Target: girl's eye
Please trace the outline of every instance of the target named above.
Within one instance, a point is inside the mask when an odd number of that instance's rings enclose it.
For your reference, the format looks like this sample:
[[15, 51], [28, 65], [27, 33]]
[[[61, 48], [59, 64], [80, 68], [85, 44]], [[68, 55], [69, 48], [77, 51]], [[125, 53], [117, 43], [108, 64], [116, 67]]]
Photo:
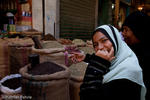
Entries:
[[102, 43], [104, 43], [109, 39], [104, 39], [103, 38]]

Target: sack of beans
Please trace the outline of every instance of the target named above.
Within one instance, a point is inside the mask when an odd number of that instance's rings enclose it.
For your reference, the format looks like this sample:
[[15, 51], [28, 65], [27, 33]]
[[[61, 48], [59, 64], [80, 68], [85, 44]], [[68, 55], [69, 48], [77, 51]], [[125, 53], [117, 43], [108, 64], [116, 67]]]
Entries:
[[[71, 100], [80, 100], [79, 94], [80, 90], [80, 85], [82, 84], [85, 72], [87, 67], [87, 63], [83, 62], [79, 62], [81, 63], [73, 64], [69, 67], [69, 69], [71, 73], [71, 77], [69, 82], [70, 88], [70, 96]], [[94, 53], [94, 49], [90, 47], [86, 46], [84, 47], [79, 47], [78, 49], [81, 51], [85, 54], [88, 54], [86, 53], [90, 54]]]
[[10, 73], [13, 74], [19, 73], [19, 69], [24, 66], [28, 64], [28, 55], [32, 53], [32, 45], [33, 47], [32, 39], [30, 43], [27, 43], [28, 40], [21, 40], [19, 41], [14, 43], [10, 43], [8, 46], [9, 57], [9, 61]]
[[95, 53], [94, 48], [93, 48], [86, 46], [84, 47], [79, 47], [79, 50], [83, 51], [86, 55], [87, 53], [90, 54], [91, 54]]
[[71, 40], [69, 39], [65, 39], [61, 38], [56, 40], [63, 45], [72, 45], [73, 44]]
[[32, 98], [32, 100], [70, 100], [69, 95], [69, 81], [70, 73], [68, 68], [63, 65], [57, 64], [53, 62], [42, 62], [40, 63], [35, 65], [34, 67], [29, 64], [20, 69], [20, 73], [22, 76], [23, 77], [22, 82], [22, 94], [27, 96], [31, 96]]
[[30, 52], [31, 52], [31, 48], [34, 43], [33, 43], [32, 39], [28, 38], [20, 38], [16, 37], [18, 38], [8, 38], [0, 39], [0, 79], [1, 79], [7, 75], [11, 73], [12, 74], [18, 72], [18, 69], [21, 65], [21, 67], [25, 65], [26, 63], [27, 65], [27, 59], [28, 61], [27, 57]]
[[79, 91], [80, 93], [80, 85], [82, 84], [85, 72], [86, 68], [87, 68], [87, 64], [84, 62], [79, 62], [81, 63], [73, 64], [69, 67], [69, 69], [71, 73], [71, 77], [69, 82], [70, 94], [70, 100], [80, 100]]
[[9, 61], [8, 58], [9, 60], [8, 53], [8, 42], [4, 39], [0, 39], [0, 79], [1, 79], [9, 74]]
[[63, 45], [56, 41], [41, 41], [42, 47], [44, 48], [40, 49], [37, 49], [33, 47], [32, 46], [32, 51], [33, 53], [38, 54], [40, 55], [40, 59], [44, 61], [51, 61], [56, 63], [65, 65], [65, 56], [64, 52], [65, 50]]
[[75, 39], [71, 42], [75, 45], [80, 46], [85, 46], [86, 45], [86, 41], [85, 43], [82, 39]]
[[56, 38], [51, 34], [49, 33], [45, 35], [44, 36], [42, 39], [42, 40], [47, 41], [56, 41]]
[[0, 89], [2, 93], [1, 95], [3, 99], [4, 100], [20, 100], [20, 98], [19, 98], [21, 95], [21, 89], [22, 91], [21, 84], [21, 75], [19, 74], [13, 74], [5, 76], [3, 79], [2, 78], [0, 82], [1, 86]]

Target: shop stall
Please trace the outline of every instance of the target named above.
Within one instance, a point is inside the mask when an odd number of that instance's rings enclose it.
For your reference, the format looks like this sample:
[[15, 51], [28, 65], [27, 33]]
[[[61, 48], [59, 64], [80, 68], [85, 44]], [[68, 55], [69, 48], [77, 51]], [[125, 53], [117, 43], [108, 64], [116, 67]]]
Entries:
[[0, 21], [1, 19], [0, 24], [0, 36], [3, 37], [8, 37], [8, 35], [17, 34], [19, 34], [26, 30], [32, 29], [32, 0], [0, 0]]

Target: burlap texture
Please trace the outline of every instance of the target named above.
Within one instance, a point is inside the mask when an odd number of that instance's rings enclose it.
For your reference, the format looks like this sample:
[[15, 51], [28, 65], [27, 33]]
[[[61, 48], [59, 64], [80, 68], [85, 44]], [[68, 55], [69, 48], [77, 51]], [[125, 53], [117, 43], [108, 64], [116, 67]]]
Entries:
[[78, 82], [80, 81], [70, 80], [69, 79], [69, 84], [70, 96], [70, 100], [80, 100], [79, 91], [80, 93], [80, 86], [82, 83], [82, 81]]
[[[71, 73], [71, 77], [69, 82], [70, 94], [70, 99], [73, 100], [80, 100], [79, 91], [80, 93], [80, 85], [82, 84], [84, 76], [87, 66], [88, 65], [84, 62], [79, 62], [81, 63], [73, 64], [69, 67], [69, 69]], [[79, 50], [83, 51], [86, 55], [87, 53], [90, 54], [94, 53], [94, 49], [90, 47], [84, 46], [86, 47], [79, 47]]]
[[43, 48], [44, 49], [37, 49], [33, 47], [32, 48], [32, 53], [39, 54], [40, 55], [40, 59], [44, 61], [51, 61], [56, 63], [65, 65], [65, 57], [64, 52], [65, 50], [63, 45], [62, 45], [56, 41], [41, 41]]
[[[18, 38], [8, 38], [0, 39], [0, 79], [1, 79], [7, 75], [10, 74], [10, 70], [11, 72], [14, 71], [10, 69], [14, 69], [16, 68], [12, 66], [23, 66], [19, 64], [18, 65], [19, 61], [20, 61], [24, 62], [22, 61], [25, 61], [20, 58], [17, 58], [21, 56], [20, 55], [18, 51], [18, 46], [22, 45], [25, 46], [33, 45], [34, 44], [32, 40], [33, 39], [27, 38], [25, 38], [21, 39], [17, 37]], [[23, 56], [22, 54], [22, 58], [26, 56], [23, 55], [28, 55], [24, 52], [28, 51], [24, 49], [22, 51]], [[10, 48], [9, 47], [9, 46], [11, 43], [12, 45], [17, 47], [15, 50], [14, 47]], [[15, 54], [15, 58], [14, 56]], [[24, 67], [24, 64], [23, 65]]]
[[87, 66], [87, 64], [83, 62], [79, 62], [81, 63], [73, 64], [69, 67], [69, 69], [71, 73], [71, 77], [69, 81], [70, 95], [70, 99], [73, 100], [80, 100], [79, 91], [80, 93], [80, 85], [82, 84], [84, 76]]
[[70, 74], [68, 68], [63, 65], [59, 65], [65, 68], [65, 70], [57, 72], [53, 74], [47, 75], [34, 75], [34, 76], [30, 74], [27, 73], [28, 69], [28, 67], [31, 65], [28, 65], [20, 69], [20, 73], [23, 77], [22, 84], [22, 94], [27, 96], [31, 96], [32, 98], [32, 100], [70, 100], [69, 91], [69, 80]]
[[8, 53], [8, 41], [3, 40], [5, 39], [0, 39], [0, 79], [1, 79], [7, 75], [9, 74], [9, 61], [8, 58], [9, 60]]
[[28, 64], [29, 62], [28, 61], [28, 57], [31, 53], [31, 50], [32, 46], [31, 45], [29, 46], [21, 46], [13, 45], [9, 45], [9, 62], [10, 70], [10, 74], [14, 74], [19, 73], [19, 69], [24, 66]]
[[28, 56], [32, 53], [31, 50], [32, 52], [32, 47], [34, 44], [32, 40], [33, 39], [27, 38], [21, 39], [15, 38], [17, 39], [9, 39], [10, 43], [9, 41], [8, 48], [9, 56], [9, 60], [10, 74], [14, 74], [19, 73], [19, 69], [24, 66], [28, 64]]

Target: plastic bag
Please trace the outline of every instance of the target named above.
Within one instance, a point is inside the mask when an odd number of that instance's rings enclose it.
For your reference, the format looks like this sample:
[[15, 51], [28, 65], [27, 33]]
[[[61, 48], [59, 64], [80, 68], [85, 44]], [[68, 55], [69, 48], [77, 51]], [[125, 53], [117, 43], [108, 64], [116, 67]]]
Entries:
[[7, 76], [2, 79], [1, 78], [0, 85], [0, 89], [2, 93], [7, 94], [14, 94], [21, 93], [22, 88], [21, 87], [21, 86], [15, 89], [11, 89], [1, 84], [7, 80], [15, 78], [18, 78], [22, 76], [19, 74], [11, 74], [13, 75], [9, 75]]

